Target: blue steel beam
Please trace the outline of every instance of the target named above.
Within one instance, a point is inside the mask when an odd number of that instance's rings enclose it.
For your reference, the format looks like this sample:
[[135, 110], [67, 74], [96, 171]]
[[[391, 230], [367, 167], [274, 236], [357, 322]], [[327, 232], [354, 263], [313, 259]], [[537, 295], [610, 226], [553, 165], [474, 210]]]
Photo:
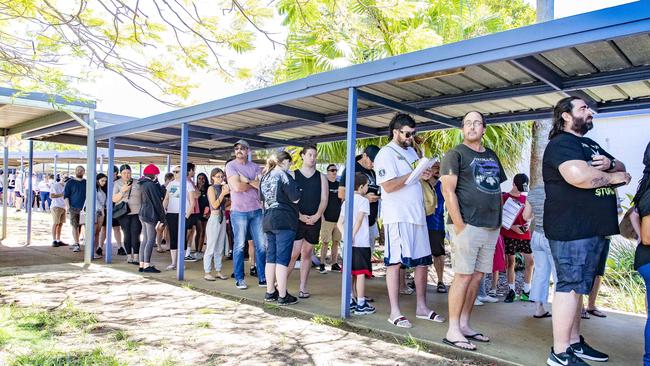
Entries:
[[582, 99], [595, 111], [597, 101], [585, 92], [580, 90], [564, 91], [564, 81], [560, 75], [533, 56], [527, 56], [525, 57], [512, 60], [511, 62], [534, 77], [548, 85], [557, 91], [563, 92], [564, 95], [578, 97]]
[[358, 89], [358, 97], [367, 101], [389, 108], [402, 112], [407, 113], [429, 119], [433, 121], [453, 128], [458, 127], [458, 123], [452, 119], [438, 114], [433, 113], [392, 100], [373, 94]]
[[28, 172], [27, 177], [24, 177], [23, 182], [24, 184], [24, 179], [27, 179], [28, 184], [26, 198], [27, 196], [27, 200], [25, 204], [27, 212], [27, 233], [26, 244], [30, 245], [31, 243], [32, 211], [35, 197], [34, 198], [33, 181], [32, 177], [33, 173], [33, 158], [34, 142], [31, 140], [29, 140], [28, 165]]
[[268, 112], [305, 120], [310, 121], [321, 122], [325, 122], [325, 115], [315, 112], [296, 108], [284, 105], [279, 104], [275, 105], [258, 108], [260, 110]]
[[187, 199], [187, 173], [189, 132], [189, 123], [183, 123], [181, 127], [182, 134], [181, 132], [180, 171], [180, 196], [178, 222], [178, 233], [177, 268], [177, 279], [182, 281], [184, 278], [184, 272], [185, 268], [184, 264], [186, 235], [186, 221]]
[[347, 319], [350, 315], [350, 304], [352, 280], [351, 270], [352, 256], [353, 225], [354, 199], [354, 189], [350, 189], [354, 184], [355, 174], [350, 172], [355, 172], [356, 140], [357, 104], [358, 89], [354, 88], [349, 88], [348, 105], [348, 128], [346, 138], [346, 157], [346, 183], [345, 199], [344, 203], [345, 207], [343, 252], [343, 265], [341, 303], [340, 313], [342, 318]]
[[134, 121], [126, 125], [110, 126], [101, 130], [98, 135], [100, 139], [150, 130], [253, 109], [353, 87], [357, 87], [461, 67], [518, 58], [548, 51], [648, 32], [650, 28], [650, 15], [647, 11], [647, 0], [627, 4], [494, 34], [401, 55], [320, 74], [270, 87]]
[[106, 216], [107, 223], [106, 230], [106, 241], [104, 257], [105, 263], [109, 264], [112, 263], [112, 228], [111, 226], [113, 214], [113, 204], [112, 200], [114, 181], [113, 176], [114, 178], [113, 168], [115, 163], [114, 158], [115, 146], [115, 142], [114, 138], [109, 138], [108, 143], [108, 156], [107, 177], [108, 175], [107, 184], [107, 191]]
[[94, 253], [95, 232], [94, 227], [96, 214], [96, 199], [97, 191], [96, 186], [97, 164], [97, 155], [95, 133], [95, 123], [94, 112], [91, 110], [91, 114], [84, 116], [84, 120], [90, 128], [87, 129], [87, 150], [86, 189], [86, 198], [85, 209], [86, 213], [85, 222], [85, 234], [84, 263], [88, 265], [91, 263]]
[[220, 137], [232, 137], [240, 139], [245, 139], [249, 142], [251, 141], [255, 141], [268, 144], [273, 144], [281, 146], [293, 144], [291, 140], [284, 140], [260, 136], [255, 135], [247, 133], [243, 133], [238, 131], [226, 130], [200, 126], [191, 126], [189, 127], [192, 131], [196, 131], [205, 133], [212, 134], [212, 139]]
[[59, 134], [70, 130], [77, 129], [80, 127], [78, 122], [74, 121], [66, 122], [56, 125], [47, 127], [29, 132], [21, 134], [21, 139], [33, 139], [38, 138], [49, 135]]
[[72, 101], [67, 98], [60, 96], [42, 93], [34, 92], [30, 93], [26, 92], [22, 92], [18, 90], [9, 88], [0, 88], [0, 96], [13, 97], [32, 100], [37, 101], [63, 105], [83, 107], [94, 109], [96, 108], [96, 103], [93, 101], [81, 101], [83, 100]]

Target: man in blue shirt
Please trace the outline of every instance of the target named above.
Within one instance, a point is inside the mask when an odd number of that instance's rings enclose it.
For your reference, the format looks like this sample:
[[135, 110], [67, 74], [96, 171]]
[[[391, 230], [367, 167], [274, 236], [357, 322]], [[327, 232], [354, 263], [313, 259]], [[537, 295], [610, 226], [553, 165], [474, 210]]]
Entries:
[[79, 238], [80, 234], [80, 227], [83, 223], [80, 222], [80, 214], [85, 205], [86, 195], [86, 181], [83, 177], [85, 173], [85, 168], [82, 166], [77, 166], [75, 170], [75, 176], [68, 180], [64, 189], [64, 197], [66, 208], [69, 214], [74, 244], [71, 249], [75, 252], [79, 252], [80, 250]]
[[447, 293], [447, 288], [443, 281], [444, 267], [444, 259], [445, 251], [444, 246], [445, 234], [444, 211], [444, 198], [441, 191], [440, 172], [440, 163], [438, 162], [433, 164], [431, 177], [426, 181], [434, 188], [437, 200], [436, 208], [433, 214], [426, 217], [427, 227], [429, 234], [429, 240], [433, 259], [433, 263], [437, 276], [438, 281], [437, 286], [437, 292], [442, 293]]

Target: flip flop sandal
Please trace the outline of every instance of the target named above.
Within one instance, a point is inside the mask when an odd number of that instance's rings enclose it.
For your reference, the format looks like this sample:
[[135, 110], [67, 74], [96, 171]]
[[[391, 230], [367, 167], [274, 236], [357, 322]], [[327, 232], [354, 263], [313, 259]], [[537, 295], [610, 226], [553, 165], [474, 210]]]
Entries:
[[415, 291], [415, 290], [407, 286], [407, 287], [399, 292], [400, 294], [411, 295], [416, 292]]
[[404, 316], [401, 315], [392, 320], [389, 317], [387, 321], [397, 327], [402, 328], [412, 328], [412, 325], [408, 319]]
[[[481, 333], [476, 333], [472, 335], [465, 335], [466, 338], [469, 339], [479, 342], [485, 343], [489, 343], [491, 341]], [[482, 337], [484, 339], [481, 339]], [[481, 338], [479, 338], [480, 336]]]
[[228, 278], [228, 277], [221, 275], [217, 276], [215, 276], [217, 279], [222, 280], [227, 280]]
[[587, 313], [600, 318], [606, 318], [607, 316], [606, 314], [597, 309], [591, 309], [593, 310], [588, 310], [586, 311]]
[[547, 310], [543, 315], [533, 315], [533, 317], [537, 319], [546, 318], [552, 317], [551, 312], [550, 314]]
[[302, 299], [310, 298], [311, 294], [307, 292], [299, 291], [299, 295], [298, 297]]
[[427, 316], [420, 315], [416, 315], [416, 318], [435, 322], [442, 323], [446, 320], [445, 319], [444, 317], [436, 313], [435, 311], [431, 310]]
[[443, 284], [445, 283], [438, 283], [437, 288], [437, 292], [440, 293], [446, 293], [448, 292], [447, 287]]
[[[472, 343], [468, 341], [458, 340], [460, 341], [451, 341], [446, 338], [443, 338], [443, 343], [458, 349], [468, 351], [476, 351], [476, 346]], [[465, 348], [458, 345], [461, 344], [465, 344], [470, 345], [475, 347], [473, 348]]]

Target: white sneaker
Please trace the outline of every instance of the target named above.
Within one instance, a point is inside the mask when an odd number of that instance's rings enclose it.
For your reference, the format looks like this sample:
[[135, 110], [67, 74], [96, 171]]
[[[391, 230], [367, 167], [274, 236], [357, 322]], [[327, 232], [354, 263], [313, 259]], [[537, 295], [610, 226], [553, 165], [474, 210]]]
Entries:
[[294, 269], [300, 269], [301, 265], [301, 261], [299, 260], [297, 260], [294, 265]]
[[474, 306], [481, 306], [485, 304], [477, 298], [474, 303]]
[[497, 298], [490, 296], [478, 296], [477, 299], [478, 300], [481, 302], [486, 303], [495, 303], [499, 301], [498, 298]]
[[78, 244], [74, 244], [71, 249], [72, 249], [73, 252], [80, 252], [80, 245]]
[[168, 270], [175, 270], [176, 268], [176, 266], [172, 264], [171, 264], [167, 266], [166, 269], [166, 270], [170, 271]]

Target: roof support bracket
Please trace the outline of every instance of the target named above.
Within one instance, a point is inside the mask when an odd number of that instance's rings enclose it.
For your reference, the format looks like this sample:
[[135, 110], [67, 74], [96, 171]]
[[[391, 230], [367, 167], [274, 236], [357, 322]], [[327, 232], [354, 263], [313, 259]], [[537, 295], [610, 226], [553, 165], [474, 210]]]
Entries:
[[87, 123], [80, 117], [76, 114], [72, 112], [68, 111], [65, 111], [67, 114], [81, 125], [87, 129], [90, 130], [92, 127]]

